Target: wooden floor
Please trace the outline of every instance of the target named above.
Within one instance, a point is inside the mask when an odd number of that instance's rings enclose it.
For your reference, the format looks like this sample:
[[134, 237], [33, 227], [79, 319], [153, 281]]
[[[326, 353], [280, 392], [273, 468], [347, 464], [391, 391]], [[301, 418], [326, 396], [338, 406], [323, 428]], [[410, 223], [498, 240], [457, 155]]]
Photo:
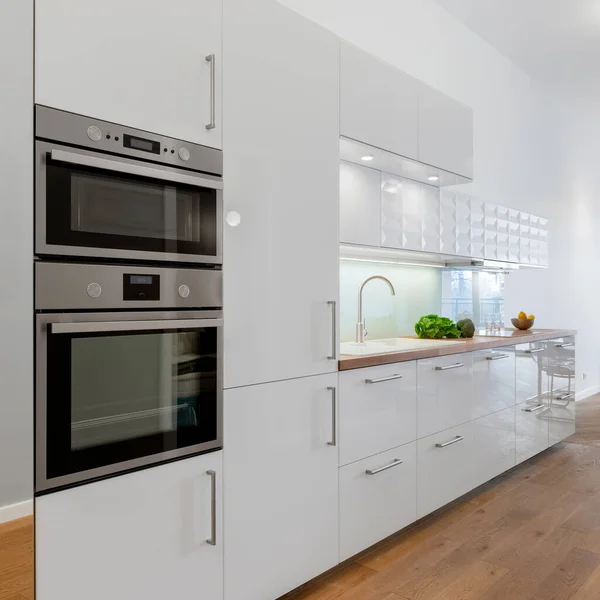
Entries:
[[[600, 600], [600, 395], [577, 404], [577, 432], [572, 438], [480, 488], [451, 506], [301, 589], [285, 596], [292, 600]], [[0, 600], [33, 600], [33, 527], [31, 517], [0, 525]], [[112, 600], [136, 600], [115, 596]]]

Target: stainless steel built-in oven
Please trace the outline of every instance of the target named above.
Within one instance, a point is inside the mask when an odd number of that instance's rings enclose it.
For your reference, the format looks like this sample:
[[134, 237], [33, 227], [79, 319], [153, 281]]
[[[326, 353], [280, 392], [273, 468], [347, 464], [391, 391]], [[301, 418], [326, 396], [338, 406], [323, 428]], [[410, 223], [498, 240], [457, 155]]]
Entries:
[[36, 144], [35, 237], [35, 253], [39, 256], [68, 256], [88, 258], [177, 262], [201, 264], [222, 264], [222, 154], [219, 150], [37, 105], [35, 115]]
[[172, 269], [135, 265], [103, 265], [38, 262], [35, 267], [36, 295], [36, 494], [222, 447], [222, 388], [223, 384], [222, 291], [221, 271], [214, 269]]

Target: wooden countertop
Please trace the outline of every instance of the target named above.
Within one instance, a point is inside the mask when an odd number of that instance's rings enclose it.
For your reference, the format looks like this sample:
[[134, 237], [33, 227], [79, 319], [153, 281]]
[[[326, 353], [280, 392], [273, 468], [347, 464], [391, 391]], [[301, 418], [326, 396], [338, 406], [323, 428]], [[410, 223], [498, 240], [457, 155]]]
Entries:
[[[552, 329], [533, 329], [528, 331], [512, 330], [512, 335], [508, 336], [477, 335], [472, 339], [452, 340], [448, 341], [460, 341], [460, 344], [453, 344], [443, 347], [417, 349], [362, 356], [341, 355], [339, 362], [339, 371], [375, 366], [420, 359], [449, 355], [513, 345], [576, 335], [576, 330]], [[407, 339], [414, 339], [414, 336], [403, 336]]]

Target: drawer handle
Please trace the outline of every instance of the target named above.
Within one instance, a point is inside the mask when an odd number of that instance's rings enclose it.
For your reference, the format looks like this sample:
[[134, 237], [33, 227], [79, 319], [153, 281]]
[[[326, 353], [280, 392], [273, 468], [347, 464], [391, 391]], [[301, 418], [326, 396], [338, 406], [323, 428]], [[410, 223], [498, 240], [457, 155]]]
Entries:
[[443, 371], [460, 368], [464, 367], [464, 363], [455, 363], [457, 364], [441, 367], [443, 366], [436, 366], [435, 369], [437, 371]]
[[403, 376], [399, 374], [393, 374], [395, 375], [374, 379], [365, 379], [365, 383], [368, 384], [373, 384], [390, 381], [400, 379], [404, 378], [403, 377]]
[[544, 348], [541, 348], [537, 349], [529, 349], [525, 351], [528, 354], [534, 354], [545, 351], [544, 350]]
[[568, 393], [561, 396], [558, 396], [554, 399], [561, 401], [569, 400], [575, 396], [575, 393], [571, 392]]
[[443, 448], [447, 447], [464, 440], [464, 437], [459, 435], [460, 436], [457, 436], [453, 439], [449, 441], [441, 443], [436, 443], [436, 447], [439, 448]]
[[375, 475], [391, 468], [399, 465], [403, 463], [404, 462], [400, 459], [394, 459], [392, 463], [389, 464], [379, 468], [373, 470], [369, 469], [368, 469], [364, 472], [368, 475]]
[[487, 355], [486, 360], [492, 361], [499, 360], [503, 359], [510, 358], [510, 355], [506, 354], [500, 354], [502, 355], [498, 355], [488, 356]]
[[521, 409], [525, 412], [531, 413], [536, 412], [546, 407], [545, 406], [544, 404], [540, 404], [534, 407], [527, 408]]
[[337, 387], [327, 387], [327, 390], [331, 392], [332, 406], [332, 412], [331, 416], [332, 422], [332, 434], [331, 441], [326, 444], [333, 447], [337, 446], [337, 430], [336, 426], [337, 418]]
[[567, 343], [557, 344], [554, 346], [557, 348], [562, 348], [571, 347], [575, 345], [573, 342], [569, 342], [571, 343]]

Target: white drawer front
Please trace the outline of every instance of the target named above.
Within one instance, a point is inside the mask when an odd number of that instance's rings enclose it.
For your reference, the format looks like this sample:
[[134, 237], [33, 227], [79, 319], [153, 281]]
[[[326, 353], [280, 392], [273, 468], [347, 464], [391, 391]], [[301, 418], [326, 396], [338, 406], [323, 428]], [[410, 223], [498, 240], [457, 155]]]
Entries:
[[473, 487], [480, 485], [515, 466], [516, 462], [515, 453], [516, 438], [515, 433], [515, 406], [511, 407], [476, 420], [472, 423], [474, 443]]
[[422, 360], [418, 360], [418, 392], [417, 396], [418, 424], [417, 438], [422, 438], [432, 434], [472, 420], [473, 414], [472, 353], [467, 353]]
[[417, 451], [418, 455], [417, 464], [417, 498], [418, 518], [423, 517], [462, 495], [474, 487], [472, 471], [475, 452], [473, 426], [472, 422], [433, 435], [417, 441]]
[[[339, 469], [340, 519], [340, 561], [345, 560], [408, 525], [416, 520], [416, 444], [414, 442], [346, 466]], [[366, 474], [369, 470], [374, 474]]]
[[417, 407], [416, 398], [416, 361], [347, 371], [339, 373], [339, 426], [340, 448], [339, 455], [340, 465], [347, 464], [415, 440], [416, 436]]
[[546, 398], [539, 402], [525, 402], [521, 403], [516, 406], [516, 463], [519, 464], [537, 454], [548, 448], [549, 444], [548, 407], [548, 402]]
[[478, 418], [504, 409], [515, 405], [516, 401], [515, 390], [515, 347], [508, 347], [473, 352], [473, 397], [474, 417]]

